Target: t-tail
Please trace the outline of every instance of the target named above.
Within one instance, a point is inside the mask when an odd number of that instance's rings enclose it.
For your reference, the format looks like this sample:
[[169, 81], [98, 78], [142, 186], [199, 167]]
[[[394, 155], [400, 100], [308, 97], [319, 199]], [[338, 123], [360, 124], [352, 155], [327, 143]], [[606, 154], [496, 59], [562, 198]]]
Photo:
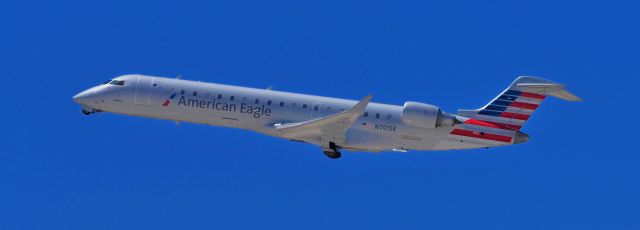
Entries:
[[551, 96], [570, 101], [581, 101], [581, 99], [567, 91], [563, 84], [559, 84], [542, 78], [526, 76], [520, 76], [510, 86], [488, 104], [479, 109], [471, 110], [458, 110], [458, 119], [464, 123], [455, 126], [457, 127], [449, 134], [479, 145], [485, 144], [491, 146], [523, 143], [529, 140], [529, 136], [520, 131], [544, 99]]

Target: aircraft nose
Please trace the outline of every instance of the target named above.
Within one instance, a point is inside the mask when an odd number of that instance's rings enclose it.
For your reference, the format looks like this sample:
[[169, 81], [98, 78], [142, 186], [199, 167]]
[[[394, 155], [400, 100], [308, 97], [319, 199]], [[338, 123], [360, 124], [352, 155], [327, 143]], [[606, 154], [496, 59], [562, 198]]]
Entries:
[[95, 98], [97, 94], [94, 90], [89, 89], [75, 95], [73, 98], [74, 101], [79, 104], [88, 104], [92, 102]]

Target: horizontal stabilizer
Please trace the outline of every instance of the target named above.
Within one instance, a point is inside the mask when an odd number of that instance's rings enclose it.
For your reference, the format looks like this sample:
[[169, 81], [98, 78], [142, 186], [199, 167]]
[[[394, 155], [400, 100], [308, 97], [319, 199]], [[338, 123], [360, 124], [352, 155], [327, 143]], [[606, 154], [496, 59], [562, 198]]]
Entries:
[[567, 91], [563, 84], [549, 83], [519, 83], [515, 85], [523, 91], [531, 92], [546, 95], [553, 96], [562, 99], [570, 101], [582, 101], [582, 99]]

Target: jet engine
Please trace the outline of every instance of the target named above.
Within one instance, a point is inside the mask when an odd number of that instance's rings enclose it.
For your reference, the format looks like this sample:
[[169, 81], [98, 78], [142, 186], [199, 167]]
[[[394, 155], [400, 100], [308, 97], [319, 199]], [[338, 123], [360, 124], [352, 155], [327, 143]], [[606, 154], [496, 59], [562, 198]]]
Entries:
[[444, 112], [438, 107], [433, 105], [416, 102], [405, 102], [402, 114], [402, 120], [405, 124], [418, 127], [432, 129], [439, 127], [446, 126], [452, 126], [456, 124], [456, 118], [452, 115]]

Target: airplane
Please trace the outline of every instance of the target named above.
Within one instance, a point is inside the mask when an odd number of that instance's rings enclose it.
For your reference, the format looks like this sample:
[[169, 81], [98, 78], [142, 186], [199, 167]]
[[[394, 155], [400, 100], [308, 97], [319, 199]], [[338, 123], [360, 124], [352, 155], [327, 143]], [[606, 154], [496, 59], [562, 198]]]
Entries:
[[160, 119], [245, 129], [272, 136], [317, 145], [327, 157], [334, 159], [341, 157], [341, 150], [367, 152], [422, 150], [450, 150], [497, 147], [529, 142], [530, 136], [520, 130], [547, 95], [570, 101], [582, 101], [578, 97], [567, 91], [563, 85], [542, 78], [527, 76], [518, 77], [510, 86], [482, 108], [471, 110], [460, 109], [456, 114], [448, 113], [433, 105], [410, 101], [401, 106], [371, 102], [372, 95], [366, 96], [359, 101], [285, 92], [269, 89], [260, 89], [135, 74], [129, 74], [116, 77], [73, 96], [73, 100], [81, 105], [84, 115], [104, 112]]

